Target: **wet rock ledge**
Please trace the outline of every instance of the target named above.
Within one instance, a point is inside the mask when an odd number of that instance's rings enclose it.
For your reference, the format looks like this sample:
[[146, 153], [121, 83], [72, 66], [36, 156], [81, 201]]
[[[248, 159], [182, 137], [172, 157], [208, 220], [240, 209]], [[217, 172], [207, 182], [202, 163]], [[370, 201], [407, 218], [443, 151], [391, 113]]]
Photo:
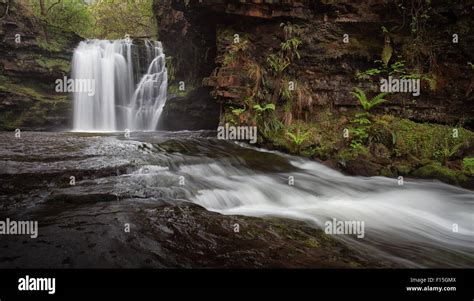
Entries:
[[[37, 239], [22, 238], [18, 236], [9, 236], [1, 242], [0, 268], [169, 268], [173, 267], [186, 268], [204, 267], [209, 268], [291, 268], [301, 267], [322, 268], [347, 268], [392, 266], [387, 262], [373, 262], [330, 238], [321, 231], [300, 222], [275, 218], [258, 218], [239, 216], [226, 216], [208, 211], [197, 205], [187, 202], [169, 203], [164, 201], [151, 203], [135, 199], [81, 204], [69, 197], [37, 212], [39, 220], [39, 235]], [[124, 224], [130, 224], [130, 232], [126, 232]]]

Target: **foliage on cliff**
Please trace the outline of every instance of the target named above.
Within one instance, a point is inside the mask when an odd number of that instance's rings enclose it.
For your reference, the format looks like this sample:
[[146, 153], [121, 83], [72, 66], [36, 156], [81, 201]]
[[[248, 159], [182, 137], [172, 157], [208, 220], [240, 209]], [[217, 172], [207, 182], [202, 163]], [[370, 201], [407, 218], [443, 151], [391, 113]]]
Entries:
[[47, 23], [76, 33], [85, 38], [114, 39], [124, 39], [128, 34], [131, 38], [136, 37], [155, 37], [157, 29], [152, 9], [152, 0], [128, 1], [98, 0], [94, 1], [76, 0], [41, 0], [37, 1], [31, 1], [30, 5], [37, 16]]
[[[319, 22], [316, 10], [314, 20], [303, 14], [298, 14], [299, 19], [273, 20], [264, 15], [265, 7], [272, 6], [276, 15], [280, 6], [269, 4], [251, 4], [234, 7], [232, 13], [267, 19], [265, 23], [247, 18], [248, 24], [236, 21], [229, 16], [228, 24], [216, 24], [217, 54], [216, 61], [217, 67], [209, 77], [204, 79], [204, 84], [214, 88], [213, 94], [223, 105], [222, 123], [258, 126], [261, 144], [320, 160], [328, 160], [334, 166], [354, 174], [436, 178], [446, 182], [472, 188], [474, 183], [470, 172], [470, 157], [474, 150], [474, 133], [462, 127], [472, 125], [472, 110], [466, 99], [470, 99], [469, 80], [464, 72], [470, 72], [465, 60], [465, 42], [456, 45], [452, 35], [438, 36], [440, 24], [464, 35], [464, 39], [470, 40], [469, 32], [464, 32], [465, 12], [459, 8], [453, 9], [438, 3], [436, 7], [426, 1], [408, 3], [396, 3], [397, 9], [387, 20], [373, 18], [377, 22], [360, 28], [357, 20], [350, 27], [328, 21], [327, 14]], [[414, 98], [411, 94], [391, 93], [379, 93], [379, 78], [389, 76], [421, 81], [422, 97]], [[256, 108], [270, 105], [275, 108], [263, 116]], [[206, 4], [189, 8], [184, 11], [205, 10]], [[348, 44], [344, 45], [343, 35], [348, 32]], [[446, 17], [448, 11], [459, 15]], [[457, 92], [447, 95], [449, 88]], [[351, 94], [356, 87], [355, 97]], [[433, 121], [445, 123], [436, 125]], [[260, 9], [262, 14], [254, 13]]]

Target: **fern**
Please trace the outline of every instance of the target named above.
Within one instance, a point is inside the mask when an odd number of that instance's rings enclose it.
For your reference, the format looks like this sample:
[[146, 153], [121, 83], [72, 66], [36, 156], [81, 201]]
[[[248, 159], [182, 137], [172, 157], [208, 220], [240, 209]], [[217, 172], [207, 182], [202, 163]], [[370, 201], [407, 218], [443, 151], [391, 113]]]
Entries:
[[277, 132], [282, 129], [284, 128], [284, 124], [279, 120], [276, 118], [270, 118], [269, 120], [265, 120], [263, 123], [263, 133], [265, 137], [268, 137], [269, 133], [273, 132]]
[[246, 110], [245, 106], [244, 108], [238, 108], [230, 107], [232, 111], [233, 114], [237, 116], [239, 116], [245, 112]]
[[290, 39], [289, 39], [282, 43], [281, 44], [281, 49], [286, 52], [290, 54], [290, 57], [293, 58], [296, 53], [297, 58], [299, 59], [301, 58], [299, 52], [298, 53], [298, 48], [302, 43], [301, 39], [297, 38], [299, 37], [295, 37]]
[[274, 111], [275, 109], [275, 105], [271, 103], [272, 104], [266, 104], [262, 106], [259, 104], [254, 105], [253, 108], [257, 113], [261, 113], [267, 111]]
[[351, 92], [359, 101], [359, 102], [365, 111], [369, 111], [382, 103], [388, 101], [383, 98], [389, 93], [380, 93], [374, 97], [370, 100], [369, 101], [364, 91], [356, 87], [357, 88], [354, 88], [355, 92]]
[[474, 157], [465, 157], [463, 160], [463, 169], [467, 172], [472, 175], [474, 175]]
[[267, 62], [275, 75], [280, 75], [290, 64], [287, 59], [283, 58], [280, 56], [271, 53], [267, 59]]
[[306, 132], [301, 134], [297, 132], [297, 133], [294, 134], [290, 132], [285, 133], [294, 141], [292, 142], [298, 146], [298, 147], [307, 140], [310, 134], [310, 132]]
[[448, 160], [455, 155], [461, 150], [464, 145], [463, 143], [460, 143], [452, 145], [448, 139], [445, 139], [443, 145], [441, 145], [441, 148], [434, 153], [435, 158], [439, 159], [444, 165], [446, 165]]

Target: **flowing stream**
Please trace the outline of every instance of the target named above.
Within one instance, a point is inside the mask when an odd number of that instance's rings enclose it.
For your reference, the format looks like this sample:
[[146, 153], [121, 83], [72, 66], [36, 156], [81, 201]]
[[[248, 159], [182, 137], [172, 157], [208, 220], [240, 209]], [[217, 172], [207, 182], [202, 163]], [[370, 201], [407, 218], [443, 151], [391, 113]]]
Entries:
[[[189, 202], [201, 205], [208, 210], [227, 215], [244, 215], [262, 218], [273, 217], [302, 221], [317, 229], [324, 229], [326, 222], [335, 219], [342, 221], [364, 221], [365, 237], [359, 238], [355, 235], [327, 235], [328, 239], [334, 239], [361, 253], [408, 267], [474, 267], [474, 192], [435, 181], [405, 179], [404, 185], [399, 185], [397, 179], [382, 177], [361, 177], [347, 176], [314, 161], [215, 139], [216, 132], [132, 132], [130, 138], [125, 138], [123, 134], [25, 133], [22, 139], [8, 138], [2, 139], [2, 181], [4, 190], [11, 186], [23, 188], [15, 193], [4, 191], [1, 200], [5, 210], [11, 210], [9, 216], [14, 217], [16, 213], [40, 220], [40, 224], [55, 224], [61, 215], [64, 220], [71, 219], [75, 209], [78, 216], [95, 216], [101, 208], [122, 204], [126, 199], [140, 207], [139, 199], [153, 204], [162, 200], [170, 203]], [[54, 237], [66, 236], [64, 244], [72, 240], [67, 228], [54, 228]], [[187, 237], [186, 243], [197, 240], [188, 225], [180, 232]], [[69, 181], [70, 175], [76, 175], [75, 186], [60, 184]], [[133, 233], [138, 238], [145, 234], [151, 226], [144, 226], [144, 230]], [[112, 236], [91, 236], [102, 241], [115, 240]], [[99, 215], [97, 222], [82, 222], [88, 224], [104, 223], [104, 216]], [[227, 247], [237, 250], [246, 246], [236, 245]], [[170, 231], [162, 224], [159, 233]], [[288, 185], [289, 176], [294, 178], [294, 185]], [[172, 224], [179, 224], [179, 219], [172, 219]], [[233, 235], [223, 231], [223, 238]], [[105, 221], [106, 229], [114, 228]], [[95, 225], [90, 232], [97, 232]], [[99, 202], [100, 206], [93, 206], [94, 202]]]
[[[354, 235], [333, 235], [356, 249], [395, 261], [402, 265], [414, 267], [435, 266], [474, 266], [474, 192], [435, 181], [406, 180], [401, 186], [397, 180], [384, 177], [361, 177], [347, 176], [313, 161], [283, 154], [220, 141], [177, 138], [186, 150], [195, 148], [197, 153], [185, 155], [169, 154], [164, 164], [150, 165], [137, 171], [137, 176], [143, 176], [151, 186], [161, 186], [181, 175], [187, 181], [184, 186], [178, 186], [174, 189], [184, 190], [186, 199], [201, 205], [207, 209], [228, 215], [275, 216], [306, 221], [318, 228], [325, 229], [325, 223], [335, 218], [340, 221], [363, 221], [365, 225], [365, 237], [359, 238]], [[294, 177], [294, 185], [289, 185], [289, 177]]]

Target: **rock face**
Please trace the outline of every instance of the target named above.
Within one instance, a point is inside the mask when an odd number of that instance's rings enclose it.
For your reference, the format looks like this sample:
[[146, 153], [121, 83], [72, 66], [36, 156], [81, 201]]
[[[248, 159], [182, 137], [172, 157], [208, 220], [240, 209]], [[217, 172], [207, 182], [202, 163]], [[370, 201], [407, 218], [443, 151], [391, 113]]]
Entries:
[[215, 36], [215, 27], [213, 23], [201, 22], [197, 19], [189, 20], [182, 11], [173, 8], [171, 0], [154, 1], [153, 7], [156, 14], [159, 29], [158, 39], [163, 42], [165, 52], [173, 67], [174, 76], [170, 80], [170, 84], [175, 86], [182, 82], [187, 87], [198, 87], [197, 89], [189, 88], [185, 97], [170, 97], [165, 105], [159, 128], [165, 130], [175, 131], [180, 130], [197, 130], [208, 129], [213, 130], [217, 128], [219, 122], [220, 108], [217, 102], [210, 97], [211, 88], [202, 88], [202, 80], [210, 74], [215, 67], [216, 45]]
[[210, 95], [210, 89], [206, 87], [199, 87], [194, 90], [184, 97], [173, 97], [167, 100], [167, 102], [163, 110], [158, 127], [161, 130], [175, 131], [186, 130], [215, 130], [219, 122], [220, 109], [214, 99]]
[[[365, 1], [296, 1], [229, 1], [217, 0], [201, 1], [169, 0], [155, 2], [160, 38], [171, 53], [176, 53], [177, 73], [182, 80], [199, 81], [204, 77], [203, 84], [213, 88], [213, 96], [224, 102], [237, 103], [250, 96], [252, 79], [242, 61], [229, 62], [229, 52], [236, 35], [248, 42], [246, 48], [248, 63], [266, 68], [269, 55], [279, 50], [286, 37], [281, 23], [297, 26], [302, 43], [299, 49], [300, 59], [295, 59], [287, 71], [288, 80], [292, 80], [308, 88], [312, 106], [333, 108], [337, 113], [353, 109], [359, 102], [350, 93], [355, 86], [378, 94], [379, 88], [378, 77], [375, 81], [361, 80], [355, 74], [379, 66], [374, 62], [381, 59], [383, 49], [390, 49], [390, 64], [400, 61], [411, 67], [417, 65], [426, 76], [421, 78], [421, 95], [417, 97], [407, 93], [394, 96], [380, 109], [400, 116], [417, 120], [447, 123], [462, 123], [471, 128], [474, 120], [474, 69], [468, 63], [474, 61], [472, 49], [473, 8], [466, 4], [449, 5], [437, 0], [414, 8], [405, 2], [375, 0]], [[416, 18], [411, 22], [406, 20], [413, 8], [416, 12]], [[458, 35], [458, 41], [454, 41], [453, 33]]]
[[[67, 94], [57, 93], [55, 89], [55, 81], [69, 75], [71, 58], [73, 49], [80, 39], [76, 35], [45, 24], [35, 18], [28, 8], [18, 1], [10, 1], [8, 12], [0, 21], [0, 129], [52, 129], [65, 126], [70, 118], [69, 111], [71, 107]], [[6, 11], [7, 1], [0, 1], [0, 16]]]
[[192, 20], [181, 11], [173, 8], [171, 0], [154, 1], [153, 7], [155, 11], [159, 30], [158, 35], [158, 39], [163, 42], [167, 56], [172, 56], [172, 61], [176, 71], [175, 77], [177, 81], [184, 81], [189, 84], [200, 83], [200, 79], [207, 76], [211, 73], [215, 66], [215, 27], [213, 23], [203, 22], [199, 20], [199, 16]]
[[[71, 206], [67, 204], [70, 212], [60, 209], [64, 204], [49, 207], [40, 218], [47, 225], [41, 229], [41, 244], [11, 236], [1, 242], [6, 251], [0, 255], [0, 267], [5, 268], [173, 268], [301, 268], [308, 267], [331, 268], [376, 267], [394, 268], [398, 266], [394, 263], [367, 258], [360, 254], [335, 241], [329, 240], [322, 230], [314, 229], [304, 223], [280, 219], [266, 219], [238, 216], [226, 216], [207, 211], [199, 206], [184, 202], [178, 204], [162, 202], [151, 205], [136, 199], [117, 202], [97, 202]], [[127, 236], [122, 229], [125, 223], [131, 223], [134, 235]], [[243, 233], [234, 233], [232, 227], [235, 223], [241, 225]], [[68, 197], [63, 200], [67, 203], [74, 200]], [[35, 250], [30, 253], [24, 250]]]

